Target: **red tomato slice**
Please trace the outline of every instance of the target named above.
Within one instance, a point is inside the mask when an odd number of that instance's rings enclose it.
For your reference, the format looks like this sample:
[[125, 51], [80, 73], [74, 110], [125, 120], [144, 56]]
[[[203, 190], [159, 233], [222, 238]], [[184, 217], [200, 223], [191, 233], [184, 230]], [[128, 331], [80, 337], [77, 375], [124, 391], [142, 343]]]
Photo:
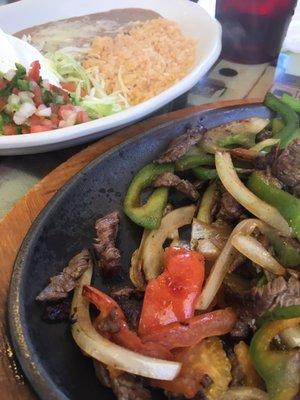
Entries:
[[154, 342], [162, 344], [166, 348], [170, 349], [193, 346], [200, 342], [202, 339], [213, 336], [225, 335], [233, 329], [236, 321], [236, 314], [233, 309], [229, 308], [221, 310], [217, 310], [190, 318], [180, 322], [175, 322], [164, 326], [160, 326], [148, 333], [142, 336], [143, 342]]
[[33, 100], [35, 104], [36, 107], [38, 107], [43, 104], [42, 94], [41, 90], [39, 86], [35, 86], [33, 90], [33, 94], [34, 94]]
[[63, 120], [67, 120], [71, 113], [75, 112], [75, 106], [74, 106], [71, 104], [68, 104], [60, 106], [59, 111], [59, 115]]
[[57, 128], [60, 120], [57, 114], [52, 112], [52, 114], [50, 118], [52, 123], [53, 128]]
[[0, 112], [4, 109], [7, 104], [7, 98], [1, 97], [0, 98]]
[[[158, 343], [143, 343], [134, 331], [131, 331], [128, 326], [124, 315], [118, 304], [110, 297], [97, 289], [90, 286], [83, 286], [83, 296], [96, 306], [101, 313], [99, 317], [100, 319], [105, 318], [113, 311], [114, 322], [118, 324], [118, 331], [109, 334], [112, 341], [119, 345], [131, 350], [148, 356], [166, 359], [172, 359], [173, 357], [169, 351]], [[97, 318], [95, 321], [95, 327], [97, 330]]]
[[38, 60], [33, 62], [32, 62], [27, 76], [28, 80], [31, 80], [36, 82], [37, 83], [39, 82], [40, 76], [40, 64]]
[[22, 129], [22, 134], [26, 134], [30, 133], [30, 128], [25, 126], [23, 126]]
[[76, 84], [71, 82], [62, 82], [61, 85], [62, 88], [67, 91], [71, 92], [75, 92], [76, 90]]
[[149, 282], [146, 288], [145, 294], [139, 327], [139, 334], [143, 335], [150, 332], [156, 327], [178, 321], [184, 320], [193, 316], [195, 308], [195, 302], [200, 293], [204, 278], [204, 257], [198, 252], [182, 248], [170, 247], [165, 250], [165, 270], [161, 275]]
[[7, 83], [4, 79], [0, 79], [0, 90], [2, 90], [6, 88], [7, 84]]
[[15, 126], [12, 124], [5, 124], [3, 127], [3, 131], [4, 135], [16, 135], [17, 133], [16, 126]]
[[86, 111], [78, 111], [76, 117], [76, 123], [79, 124], [89, 121], [89, 119], [88, 115]]
[[47, 131], [52, 130], [52, 129], [53, 128], [42, 125], [34, 125], [30, 127], [30, 133], [36, 133], [43, 132]]

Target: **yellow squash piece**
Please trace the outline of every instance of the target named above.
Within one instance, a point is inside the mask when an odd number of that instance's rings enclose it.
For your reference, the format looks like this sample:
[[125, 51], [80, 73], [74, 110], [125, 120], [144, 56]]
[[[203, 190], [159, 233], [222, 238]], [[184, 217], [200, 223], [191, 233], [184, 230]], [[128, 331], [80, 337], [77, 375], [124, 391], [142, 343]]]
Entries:
[[160, 381], [152, 380], [152, 385], [157, 386], [176, 394], [182, 394], [188, 398], [193, 398], [201, 388], [201, 381], [206, 374], [212, 379], [212, 384], [204, 390], [208, 400], [218, 400], [221, 394], [227, 391], [231, 378], [231, 365], [223, 348], [221, 340], [217, 337], [212, 337], [206, 339], [194, 346], [184, 349], [180, 349], [175, 352], [175, 360], [182, 363], [182, 368], [178, 377], [171, 381]]

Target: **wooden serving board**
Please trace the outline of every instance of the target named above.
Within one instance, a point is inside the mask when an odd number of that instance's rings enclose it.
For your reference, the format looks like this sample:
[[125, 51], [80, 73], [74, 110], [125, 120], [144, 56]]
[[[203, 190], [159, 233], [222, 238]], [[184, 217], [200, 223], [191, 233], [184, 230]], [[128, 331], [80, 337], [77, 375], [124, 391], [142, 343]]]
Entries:
[[32, 188], [13, 208], [0, 222], [0, 264], [1, 268], [0, 279], [0, 399], [11, 400], [30, 400], [37, 399], [18, 366], [9, 342], [6, 317], [6, 301], [10, 278], [17, 253], [24, 238], [33, 221], [59, 189], [73, 176], [94, 159], [108, 150], [124, 141], [160, 124], [181, 118], [200, 111], [244, 104], [251, 104], [258, 101], [246, 99], [248, 100], [220, 102], [184, 109], [149, 119], [132, 126], [100, 140], [81, 151], [59, 166]]

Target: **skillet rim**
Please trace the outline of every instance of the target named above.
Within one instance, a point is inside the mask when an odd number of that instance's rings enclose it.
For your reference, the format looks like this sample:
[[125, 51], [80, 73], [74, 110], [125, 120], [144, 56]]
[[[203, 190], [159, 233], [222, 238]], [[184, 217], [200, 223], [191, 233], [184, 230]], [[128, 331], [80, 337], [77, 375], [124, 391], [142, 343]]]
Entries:
[[22, 309], [20, 295], [20, 286], [22, 285], [23, 273], [23, 265], [30, 254], [32, 241], [34, 241], [35, 235], [39, 235], [45, 221], [50, 217], [65, 195], [71, 188], [77, 185], [85, 175], [97, 165], [116, 152], [120, 151], [127, 146], [146, 137], [151, 135], [155, 131], [165, 128], [175, 123], [187, 121], [187, 123], [196, 116], [200, 118], [206, 114], [215, 110], [224, 112], [239, 109], [261, 107], [267, 109], [261, 102], [256, 101], [249, 104], [240, 104], [233, 106], [226, 106], [219, 108], [211, 108], [201, 111], [196, 111], [190, 114], [158, 125], [120, 143], [100, 155], [72, 177], [63, 185], [41, 211], [30, 227], [20, 247], [15, 261], [8, 291], [7, 314], [9, 332], [9, 338], [18, 361], [25, 376], [31, 388], [42, 400], [70, 400], [53, 380], [41, 363], [39, 354], [34, 349], [28, 331], [28, 327]]

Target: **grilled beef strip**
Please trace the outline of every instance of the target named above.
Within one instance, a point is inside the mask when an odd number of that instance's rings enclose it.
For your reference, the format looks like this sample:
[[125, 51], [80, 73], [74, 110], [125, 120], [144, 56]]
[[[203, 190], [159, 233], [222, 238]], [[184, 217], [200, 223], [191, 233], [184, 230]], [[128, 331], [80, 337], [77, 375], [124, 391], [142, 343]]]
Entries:
[[189, 198], [194, 201], [195, 201], [199, 198], [199, 194], [195, 187], [190, 181], [179, 178], [178, 176], [170, 172], [166, 172], [161, 175], [153, 182], [153, 186], [156, 187], [173, 187], [184, 194]]
[[36, 298], [37, 301], [48, 301], [52, 302], [63, 299], [67, 297], [69, 292], [73, 290], [76, 286], [80, 278], [85, 271], [88, 267], [90, 259], [90, 255], [88, 249], [83, 249], [82, 251], [71, 259], [67, 267], [65, 267], [61, 273], [51, 278], [48, 286], [44, 289], [41, 292]]
[[241, 294], [234, 293], [231, 291], [226, 290], [226, 299], [229, 304], [233, 304], [238, 313], [238, 320], [235, 327], [231, 333], [232, 336], [241, 337], [246, 337], [251, 331], [251, 329], [255, 329], [255, 323], [257, 318], [261, 316], [267, 311], [271, 310], [278, 306], [283, 306], [300, 305], [300, 281], [292, 275], [287, 279], [280, 276], [269, 282], [265, 285], [259, 288], [255, 287]]
[[263, 170], [267, 169], [272, 167], [278, 157], [278, 156], [280, 152], [279, 146], [274, 146], [270, 152], [264, 155], [259, 155], [254, 159], [253, 164], [256, 169]]
[[111, 296], [118, 304], [121, 308], [124, 314], [129, 325], [130, 329], [137, 330], [140, 318], [142, 306], [143, 302], [144, 292], [140, 290], [126, 287], [117, 291], [111, 292]]
[[111, 379], [111, 385], [112, 389], [118, 400], [150, 400], [152, 397], [150, 391], [144, 387], [144, 383], [143, 379], [139, 377], [132, 374], [127, 373], [123, 373], [118, 376]]
[[243, 217], [244, 217], [245, 210], [243, 206], [238, 202], [235, 200], [233, 196], [226, 191], [224, 191], [221, 196], [220, 204], [220, 208], [218, 213], [217, 216], [218, 219], [224, 220], [228, 222], [239, 220]]
[[118, 318], [117, 310], [114, 307], [108, 314], [104, 319], [101, 315], [101, 314], [95, 319], [94, 324], [95, 329], [101, 334], [106, 335], [119, 332], [121, 328], [120, 322]]
[[112, 377], [105, 365], [97, 361], [94, 361], [94, 366], [97, 377], [101, 383], [103, 385], [112, 389], [117, 399], [118, 400], [150, 400], [151, 396], [150, 391], [144, 387], [144, 379], [135, 375], [127, 373], [122, 373], [118, 376]]
[[273, 166], [273, 172], [276, 177], [287, 186], [290, 187], [300, 186], [300, 139], [296, 139], [288, 145], [286, 149], [281, 153], [275, 162]]
[[[116, 301], [122, 310], [129, 325], [130, 329], [135, 330], [137, 329], [140, 317], [141, 312], [144, 293], [141, 291], [127, 287], [126, 287], [116, 291], [115, 291], [110, 294], [112, 298]], [[116, 310], [112, 309], [110, 313], [104, 318], [100, 315], [95, 319], [94, 324], [95, 328], [99, 333], [104, 334], [117, 333], [120, 329], [120, 323], [117, 316]]]
[[104, 277], [111, 277], [116, 275], [120, 272], [121, 266], [121, 256], [119, 250], [116, 248], [115, 243], [118, 231], [119, 220], [119, 216], [118, 211], [114, 211], [97, 220], [95, 226], [97, 236], [94, 240], [94, 248], [98, 264]]
[[172, 162], [176, 161], [180, 158], [185, 154], [186, 154], [188, 150], [200, 140], [203, 134], [207, 130], [201, 126], [196, 127], [191, 127], [187, 128], [186, 133], [173, 140], [170, 144], [166, 151], [156, 160], [154, 162], [159, 164]]

